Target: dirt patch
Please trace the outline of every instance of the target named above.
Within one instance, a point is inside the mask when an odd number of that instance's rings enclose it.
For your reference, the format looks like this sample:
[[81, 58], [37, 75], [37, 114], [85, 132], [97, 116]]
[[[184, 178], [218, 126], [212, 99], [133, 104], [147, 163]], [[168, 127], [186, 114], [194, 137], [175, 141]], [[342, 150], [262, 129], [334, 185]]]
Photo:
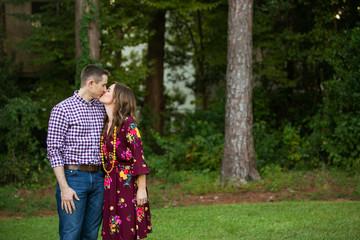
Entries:
[[[276, 202], [290, 200], [310, 200], [333, 201], [359, 201], [359, 198], [351, 198], [352, 194], [355, 190], [351, 188], [347, 188], [326, 182], [323, 184], [315, 184], [314, 181], [310, 181], [293, 190], [287, 186], [277, 191], [269, 191], [264, 188], [259, 188], [255, 191], [250, 191], [241, 189], [236, 193], [216, 193], [197, 195], [184, 194], [179, 188], [179, 186], [174, 186], [171, 192], [161, 191], [160, 196], [164, 201], [158, 206], [153, 202], [153, 207], [173, 207], [181, 206], [233, 204], [269, 202]], [[23, 201], [20, 208], [12, 211], [0, 211], [0, 219], [12, 217], [13, 218], [21, 219], [25, 216], [52, 216], [57, 215], [55, 196], [55, 186], [50, 185], [41, 189], [33, 190], [23, 189], [19, 189], [16, 193], [12, 193], [12, 197], [21, 198]], [[153, 182], [150, 184], [160, 185], [162, 182]], [[311, 180], [314, 176], [307, 175], [306, 177]]]
[[334, 201], [353, 201], [356, 199], [346, 198], [339, 198], [323, 196], [318, 196], [314, 199], [311, 192], [307, 193], [290, 193], [285, 191], [283, 192], [249, 192], [233, 194], [234, 193], [222, 193], [199, 195], [187, 195], [176, 201], [170, 201], [164, 205], [181, 206], [208, 205], [229, 204], [257, 203], [264, 202], [274, 202], [290, 200], [311, 200]]

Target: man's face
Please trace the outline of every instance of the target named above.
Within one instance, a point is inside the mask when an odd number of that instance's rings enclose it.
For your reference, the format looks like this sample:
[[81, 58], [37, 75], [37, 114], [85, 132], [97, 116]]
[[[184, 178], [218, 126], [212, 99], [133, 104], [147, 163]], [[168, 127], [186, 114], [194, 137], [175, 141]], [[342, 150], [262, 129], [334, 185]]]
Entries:
[[108, 81], [108, 76], [106, 75], [102, 75], [102, 80], [98, 83], [93, 82], [92, 87], [92, 93], [94, 98], [99, 99], [104, 92], [105, 92], [107, 83]]

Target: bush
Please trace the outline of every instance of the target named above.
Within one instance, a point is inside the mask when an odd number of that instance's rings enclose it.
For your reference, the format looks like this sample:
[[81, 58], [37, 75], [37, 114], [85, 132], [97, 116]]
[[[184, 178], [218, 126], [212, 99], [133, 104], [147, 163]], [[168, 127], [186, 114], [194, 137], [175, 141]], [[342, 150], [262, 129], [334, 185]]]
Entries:
[[4, 151], [1, 155], [0, 167], [1, 171], [0, 184], [15, 182], [22, 183], [37, 182], [39, 181], [39, 177], [45, 164], [45, 149], [39, 148], [39, 142], [34, 136], [33, 132], [41, 127], [38, 118], [39, 108], [37, 104], [27, 97], [22, 98], [17, 98], [9, 99], [8, 103], [3, 106], [0, 110], [0, 114], [2, 117], [0, 120], [0, 128], [1, 136], [0, 140], [4, 147]]
[[281, 133], [269, 128], [267, 123], [264, 121], [260, 121], [253, 124], [253, 132], [255, 151], [257, 169], [261, 169], [266, 165], [272, 163], [277, 163], [281, 161], [281, 154], [280, 150], [281, 146]]
[[216, 170], [220, 169], [223, 148], [224, 140], [224, 135], [217, 132], [215, 123], [210, 123], [206, 121], [194, 121], [188, 126], [195, 135], [186, 135], [179, 133], [171, 135], [167, 137], [161, 137], [157, 132], [153, 132], [152, 137], [156, 140], [157, 145], [161, 147], [164, 153], [162, 154], [149, 153], [147, 159], [149, 165], [151, 169], [157, 176], [166, 178], [170, 172], [185, 170]]
[[334, 39], [334, 45], [332, 50], [329, 54], [328, 63], [334, 67], [336, 73], [333, 78], [324, 83], [324, 96], [322, 109], [314, 119], [312, 126], [314, 138], [320, 139], [321, 143], [317, 150], [321, 153], [322, 157], [327, 164], [348, 169], [360, 169], [360, 149], [358, 140], [360, 135], [360, 67], [360, 28], [358, 27], [351, 31], [342, 33]]

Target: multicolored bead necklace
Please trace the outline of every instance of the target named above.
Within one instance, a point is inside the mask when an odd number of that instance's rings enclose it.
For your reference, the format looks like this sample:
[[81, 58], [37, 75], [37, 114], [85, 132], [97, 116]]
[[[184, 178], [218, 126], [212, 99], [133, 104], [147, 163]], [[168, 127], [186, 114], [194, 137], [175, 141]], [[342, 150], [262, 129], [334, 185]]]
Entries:
[[112, 162], [111, 160], [112, 166], [111, 168], [108, 172], [105, 166], [104, 158], [103, 145], [104, 136], [102, 134], [101, 138], [101, 142], [100, 144], [101, 150], [101, 155], [102, 165], [104, 170], [107, 174], [108, 177], [109, 175], [109, 173], [113, 170], [115, 161], [116, 161], [116, 132], [117, 128], [118, 127], [114, 126], [113, 143], [113, 157]]

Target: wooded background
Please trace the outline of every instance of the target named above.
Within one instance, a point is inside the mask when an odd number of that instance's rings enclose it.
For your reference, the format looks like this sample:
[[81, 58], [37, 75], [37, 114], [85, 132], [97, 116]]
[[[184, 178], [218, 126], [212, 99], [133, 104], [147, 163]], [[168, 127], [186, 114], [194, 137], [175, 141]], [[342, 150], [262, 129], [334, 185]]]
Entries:
[[[227, 0], [144, 0], [140, 1], [126, 0], [98, 1], [51, 0], [47, 1], [0, 0], [0, 11], [0, 184], [39, 182], [52, 171], [46, 156], [46, 133], [50, 110], [55, 104], [72, 95], [79, 85], [79, 70], [88, 63], [95, 63], [111, 71], [112, 79], [126, 84], [134, 90], [139, 108], [140, 129], [143, 136], [146, 160], [155, 176], [166, 177], [170, 172], [184, 170], [209, 171], [220, 171], [224, 148], [228, 26], [229, 7]], [[252, 123], [256, 165], [260, 173], [268, 166], [278, 166], [282, 169], [312, 169], [324, 165], [347, 169], [360, 169], [360, 4], [354, 0], [260, 0], [252, 2], [252, 79]], [[183, 81], [195, 97], [192, 110], [180, 111], [178, 107], [185, 103], [187, 93], [179, 89], [165, 89], [164, 84], [164, 69], [170, 70], [166, 80], [177, 83]], [[191, 64], [193, 70], [190, 82], [182, 70]], [[143, 51], [124, 54], [127, 48], [145, 46]]]

